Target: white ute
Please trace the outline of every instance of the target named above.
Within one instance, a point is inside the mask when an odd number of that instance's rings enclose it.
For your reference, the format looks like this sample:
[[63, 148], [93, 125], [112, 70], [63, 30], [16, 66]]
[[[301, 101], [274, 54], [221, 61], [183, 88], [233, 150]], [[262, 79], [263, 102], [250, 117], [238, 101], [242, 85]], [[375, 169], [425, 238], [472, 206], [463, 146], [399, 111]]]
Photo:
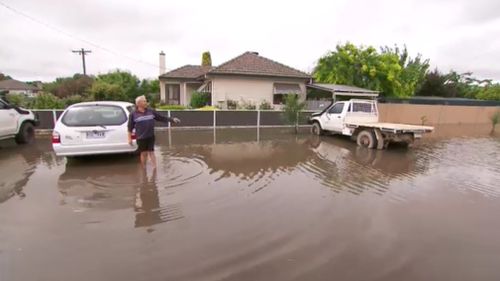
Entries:
[[24, 144], [32, 142], [34, 140], [35, 132], [34, 127], [38, 125], [39, 121], [35, 114], [31, 111], [11, 105], [7, 101], [0, 98], [0, 140], [14, 138], [17, 144]]
[[339, 101], [326, 108], [322, 111], [311, 115], [309, 122], [312, 126], [311, 132], [316, 135], [320, 135], [327, 132], [349, 136], [356, 141], [359, 146], [370, 148], [384, 149], [391, 143], [404, 143], [410, 145], [417, 139], [421, 138], [423, 134], [432, 132], [435, 128], [428, 126], [424, 126], [379, 122], [379, 115], [377, 102], [373, 100], [352, 99], [348, 101]]

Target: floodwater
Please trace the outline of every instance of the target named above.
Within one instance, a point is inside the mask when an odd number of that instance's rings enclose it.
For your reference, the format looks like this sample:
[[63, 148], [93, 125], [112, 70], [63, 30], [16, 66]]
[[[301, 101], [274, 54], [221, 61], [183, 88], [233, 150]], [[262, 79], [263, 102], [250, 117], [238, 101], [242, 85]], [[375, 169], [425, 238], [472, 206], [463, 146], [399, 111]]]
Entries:
[[286, 130], [233, 130], [211, 131], [176, 131], [158, 133], [156, 151], [159, 166], [156, 172], [149, 168], [142, 170], [133, 156], [115, 156], [68, 160], [54, 156], [48, 139], [41, 138], [32, 146], [16, 146], [7, 142], [0, 149], [0, 281], [35, 280], [208, 280], [500, 280], [500, 138], [484, 136], [429, 139], [410, 149], [397, 148], [384, 151], [359, 149], [349, 140], [330, 136], [320, 138], [304, 134], [295, 135]]

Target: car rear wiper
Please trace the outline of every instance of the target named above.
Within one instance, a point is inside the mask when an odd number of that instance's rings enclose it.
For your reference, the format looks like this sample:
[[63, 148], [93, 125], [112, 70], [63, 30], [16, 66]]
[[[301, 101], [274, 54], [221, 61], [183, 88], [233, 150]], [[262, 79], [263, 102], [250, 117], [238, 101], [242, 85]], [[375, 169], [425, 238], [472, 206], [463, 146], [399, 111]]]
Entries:
[[104, 129], [107, 129], [106, 126], [102, 125], [97, 125], [100, 127]]

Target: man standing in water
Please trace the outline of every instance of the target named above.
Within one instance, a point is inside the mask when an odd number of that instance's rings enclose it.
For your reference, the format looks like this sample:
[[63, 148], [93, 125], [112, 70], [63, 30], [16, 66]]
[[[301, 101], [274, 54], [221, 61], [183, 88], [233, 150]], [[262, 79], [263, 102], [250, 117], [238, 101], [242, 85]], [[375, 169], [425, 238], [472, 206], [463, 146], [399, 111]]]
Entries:
[[132, 132], [135, 128], [135, 132], [138, 146], [138, 150], [140, 153], [140, 160], [143, 167], [146, 165], [148, 157], [149, 157], [154, 168], [156, 168], [156, 159], [154, 153], [155, 136], [154, 131], [155, 120], [162, 122], [171, 122], [178, 123], [181, 121], [177, 118], [164, 117], [154, 110], [149, 108], [148, 107], [147, 101], [144, 95], [135, 98], [136, 110], [129, 114], [128, 133], [128, 141], [131, 146], [132, 144]]

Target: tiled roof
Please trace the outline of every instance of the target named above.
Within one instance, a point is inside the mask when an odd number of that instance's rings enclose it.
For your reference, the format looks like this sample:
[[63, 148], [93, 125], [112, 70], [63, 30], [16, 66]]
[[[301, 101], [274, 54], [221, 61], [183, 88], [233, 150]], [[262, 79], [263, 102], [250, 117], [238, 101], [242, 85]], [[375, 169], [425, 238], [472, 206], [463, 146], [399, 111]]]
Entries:
[[235, 74], [240, 75], [263, 76], [281, 77], [300, 78], [308, 79], [312, 77], [308, 74], [267, 58], [261, 56], [255, 52], [247, 52], [214, 68], [207, 73], [210, 74]]
[[0, 90], [24, 90], [35, 91], [39, 89], [35, 87], [20, 81], [12, 79], [8, 79], [10, 80], [6, 80], [0, 81]]
[[195, 79], [207, 73], [212, 67], [210, 66], [188, 65], [186, 65], [181, 67], [160, 75], [161, 78], [172, 78], [191, 79]]

